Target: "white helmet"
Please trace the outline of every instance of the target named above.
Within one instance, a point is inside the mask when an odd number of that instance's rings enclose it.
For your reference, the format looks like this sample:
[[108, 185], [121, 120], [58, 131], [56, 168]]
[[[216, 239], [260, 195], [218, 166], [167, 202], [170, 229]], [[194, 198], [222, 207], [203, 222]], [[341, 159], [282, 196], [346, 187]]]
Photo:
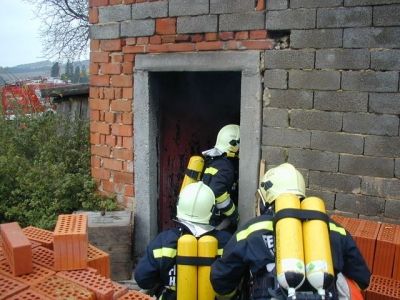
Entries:
[[215, 147], [216, 148], [223, 152], [227, 153], [228, 156], [235, 156], [235, 153], [239, 152], [240, 136], [240, 129], [239, 125], [231, 124], [224, 126], [219, 132], [217, 136]]
[[278, 166], [267, 171], [263, 177], [259, 187], [259, 191], [261, 194], [265, 205], [266, 203], [271, 204], [276, 198], [282, 194], [287, 193], [294, 194], [300, 197], [305, 198], [305, 184], [304, 179], [301, 173], [292, 165], [288, 163], [285, 163]]
[[209, 224], [209, 221], [212, 214], [212, 210], [215, 202], [215, 197], [213, 191], [206, 185], [202, 181], [194, 183], [188, 184], [180, 193], [178, 200], [177, 209], [177, 218], [183, 220], [201, 224]]

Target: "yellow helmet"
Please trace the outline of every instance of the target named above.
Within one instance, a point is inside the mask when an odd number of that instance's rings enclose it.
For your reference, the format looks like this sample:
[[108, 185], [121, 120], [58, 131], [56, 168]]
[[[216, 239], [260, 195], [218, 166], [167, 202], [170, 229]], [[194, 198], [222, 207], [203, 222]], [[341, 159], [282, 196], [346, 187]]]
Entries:
[[260, 184], [259, 191], [260, 192], [264, 202], [264, 204], [270, 204], [280, 195], [286, 193], [294, 194], [300, 197], [305, 198], [305, 184], [304, 179], [301, 173], [292, 165], [288, 163], [285, 163], [278, 166], [267, 171], [264, 175]]
[[179, 195], [177, 207], [177, 218], [183, 220], [201, 224], [209, 224], [209, 221], [212, 214], [212, 210], [215, 202], [215, 197], [213, 191], [206, 185], [200, 181], [201, 182], [192, 183], [183, 188]]
[[236, 153], [239, 151], [240, 139], [240, 129], [239, 125], [231, 124], [229, 124], [220, 129], [219, 133], [218, 133], [216, 142], [215, 147], [216, 148], [223, 152], [227, 153], [228, 156], [235, 156], [235, 152]]

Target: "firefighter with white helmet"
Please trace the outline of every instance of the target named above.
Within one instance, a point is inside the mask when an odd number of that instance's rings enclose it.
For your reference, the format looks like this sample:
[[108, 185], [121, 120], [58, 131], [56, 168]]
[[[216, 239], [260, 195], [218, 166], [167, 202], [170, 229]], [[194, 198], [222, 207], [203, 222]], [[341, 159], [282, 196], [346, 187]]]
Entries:
[[217, 136], [215, 145], [212, 149], [202, 152], [205, 159], [205, 167], [202, 181], [211, 188], [215, 195], [216, 201], [216, 208], [211, 219], [211, 223], [219, 230], [225, 229], [232, 233], [235, 231], [239, 220], [239, 216], [237, 208], [238, 178], [238, 162], [240, 143], [240, 126], [232, 123], [221, 128]]
[[[277, 218], [279, 212], [275, 212], [275, 207], [281, 199], [295, 199], [305, 201], [311, 197], [305, 199], [305, 183], [302, 175], [295, 167], [287, 162], [267, 171], [261, 181], [257, 192], [260, 197], [260, 209], [261, 215], [250, 220], [234, 234], [224, 249], [223, 255], [213, 263], [211, 273], [211, 282], [215, 291], [226, 299], [237, 295], [240, 284], [243, 280], [243, 286], [241, 290], [249, 293], [242, 299], [295, 299], [290, 297], [289, 292], [281, 286], [277, 276], [279, 262], [276, 258], [279, 239], [283, 237], [278, 235], [278, 228], [279, 222], [287, 220]], [[325, 214], [325, 226], [329, 225], [329, 237], [333, 263], [334, 277], [330, 286], [324, 287], [326, 293], [322, 296], [308, 281], [301, 277], [296, 288], [296, 299], [344, 299], [339, 294], [339, 278], [344, 277], [353, 280], [360, 289], [367, 289], [370, 278], [370, 272], [362, 256], [350, 234], [343, 228], [333, 221]], [[291, 210], [298, 213], [301, 220], [302, 210]], [[296, 236], [289, 239], [296, 240]], [[286, 229], [292, 226], [287, 224]], [[297, 219], [296, 215], [291, 219]]]
[[148, 245], [144, 255], [140, 260], [135, 268], [135, 279], [140, 288], [147, 290], [154, 289], [160, 284], [162, 285], [156, 293], [157, 297], [161, 295], [163, 300], [176, 299], [176, 266], [177, 244], [179, 238], [185, 234], [191, 234], [198, 238], [207, 234], [217, 238], [219, 253], [221, 253], [224, 246], [229, 239], [231, 235], [224, 231], [216, 231], [214, 226], [209, 224], [215, 202], [215, 197], [212, 191], [208, 186], [201, 182], [188, 184], [180, 193], [177, 205], [177, 227], [166, 230], [158, 234]]

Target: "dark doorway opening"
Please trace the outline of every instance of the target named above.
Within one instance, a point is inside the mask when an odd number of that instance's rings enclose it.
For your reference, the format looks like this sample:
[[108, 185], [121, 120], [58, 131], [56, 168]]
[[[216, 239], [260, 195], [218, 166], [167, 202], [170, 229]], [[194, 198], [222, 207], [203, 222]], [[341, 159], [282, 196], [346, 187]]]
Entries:
[[216, 137], [220, 128], [227, 124], [240, 124], [241, 76], [241, 72], [149, 72], [150, 97], [152, 102], [158, 109], [157, 115], [158, 133], [158, 201], [157, 206], [158, 212], [158, 231], [174, 226], [173, 219], [176, 213], [176, 202], [186, 166], [189, 159], [192, 155], [199, 155], [202, 151], [212, 148], [215, 144]]

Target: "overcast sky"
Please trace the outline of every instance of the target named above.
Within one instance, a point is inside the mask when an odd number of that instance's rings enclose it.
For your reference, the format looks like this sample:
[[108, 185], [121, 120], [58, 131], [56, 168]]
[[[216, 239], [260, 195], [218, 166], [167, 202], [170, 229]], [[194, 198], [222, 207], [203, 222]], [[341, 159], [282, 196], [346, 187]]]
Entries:
[[41, 42], [39, 38], [40, 21], [35, 19], [33, 12], [34, 7], [22, 0], [1, 0], [0, 17], [0, 66], [5, 67], [15, 66], [21, 64], [31, 63], [41, 61], [46, 59], [42, 57], [42, 52]]

